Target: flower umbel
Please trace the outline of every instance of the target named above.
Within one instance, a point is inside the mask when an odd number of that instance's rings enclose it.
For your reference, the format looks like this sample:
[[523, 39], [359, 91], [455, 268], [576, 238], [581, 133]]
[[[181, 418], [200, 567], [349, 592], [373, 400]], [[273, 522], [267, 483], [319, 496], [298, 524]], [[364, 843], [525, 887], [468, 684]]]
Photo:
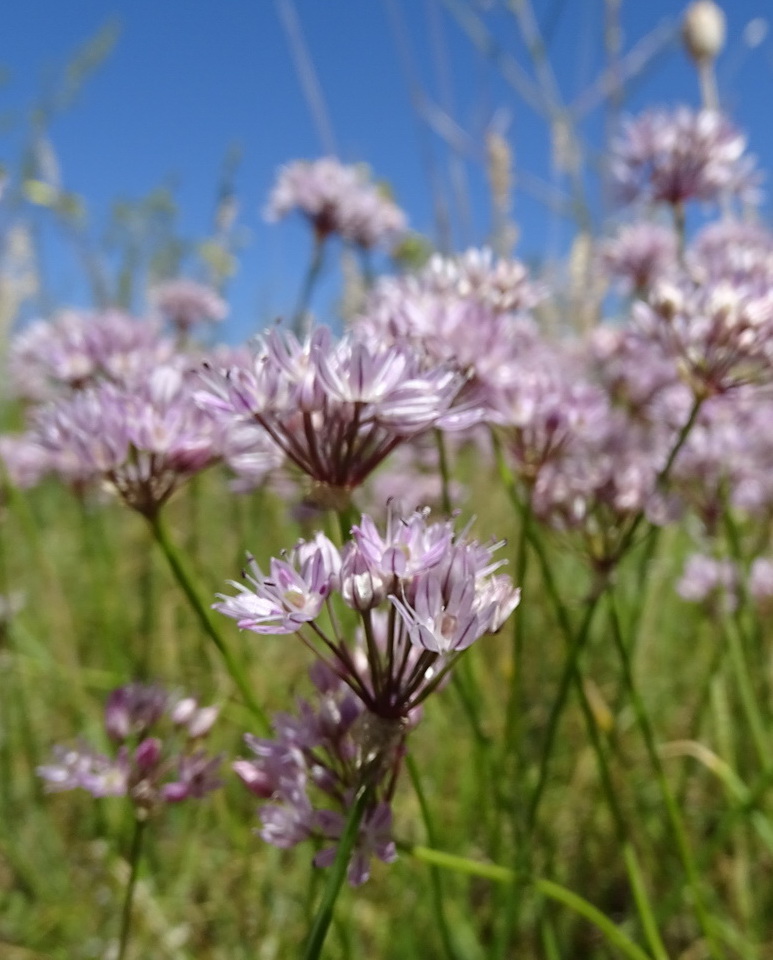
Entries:
[[37, 774], [46, 781], [49, 792], [83, 788], [95, 797], [127, 796], [133, 805], [136, 817], [142, 821], [155, 813], [163, 804], [200, 798], [221, 785], [217, 775], [222, 759], [208, 754], [202, 745], [217, 717], [218, 710], [213, 707], [200, 708], [193, 698], [174, 698], [157, 686], [135, 683], [114, 690], [108, 698], [104, 719], [106, 733], [117, 749], [113, 757], [100, 753], [84, 742], [72, 747], [54, 746], [52, 763], [38, 767]]
[[[356, 885], [368, 878], [368, 859], [373, 854], [388, 862], [395, 856], [389, 807], [409, 730], [418, 722], [423, 701], [442, 684], [463, 651], [484, 634], [498, 631], [521, 599], [507, 576], [493, 575], [503, 562], [493, 559], [500, 543], [484, 545], [454, 531], [452, 522], [429, 523], [426, 510], [401, 519], [392, 513], [383, 534], [366, 514], [352, 530], [352, 537], [339, 552], [323, 534], [299, 545], [281, 560], [271, 560], [268, 576], [252, 561], [246, 584], [235, 584], [236, 596], [222, 596], [215, 608], [256, 633], [295, 634], [321, 658], [311, 671], [319, 703], [300, 702], [298, 718], [280, 714], [274, 721], [276, 740], [246, 739], [254, 758], [236, 762], [235, 770], [252, 792], [270, 803], [261, 810], [263, 839], [286, 848], [310, 837], [338, 840], [357, 792], [366, 785], [369, 798], [349, 865], [349, 881]], [[346, 635], [340, 624], [351, 623], [351, 614], [337, 615], [336, 601], [357, 612], [359, 627]], [[325, 848], [315, 859], [318, 866], [332, 863], [336, 850]]]
[[209, 391], [199, 393], [199, 403], [221, 416], [260, 424], [292, 463], [322, 488], [346, 493], [359, 486], [398, 445], [435, 427], [456, 428], [475, 421], [476, 412], [453, 407], [466, 379], [442, 364], [428, 367], [419, 354], [408, 345], [387, 345], [348, 336], [335, 343], [328, 329], [320, 326], [302, 343], [291, 334], [275, 329], [261, 339], [253, 364], [218, 372], [212, 369], [208, 377]]

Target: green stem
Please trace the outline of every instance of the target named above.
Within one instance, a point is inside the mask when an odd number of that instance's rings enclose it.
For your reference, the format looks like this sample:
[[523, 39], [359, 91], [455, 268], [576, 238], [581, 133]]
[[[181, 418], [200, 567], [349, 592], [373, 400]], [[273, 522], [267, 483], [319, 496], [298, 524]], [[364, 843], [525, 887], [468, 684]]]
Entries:
[[674, 228], [677, 240], [677, 250], [680, 263], [684, 263], [685, 250], [686, 244], [686, 217], [684, 205], [680, 202], [672, 204], [672, 208], [674, 223]]
[[[548, 767], [559, 719], [567, 701], [570, 684], [575, 684], [589, 737], [596, 759], [602, 788], [612, 819], [642, 925], [658, 960], [665, 960], [666, 955], [658, 933], [652, 908], [642, 881], [635, 850], [628, 837], [629, 831], [617, 797], [603, 746], [583, 684], [579, 666], [579, 657], [586, 643], [595, 610], [607, 587], [607, 579], [597, 584], [587, 602], [584, 619], [577, 633], [574, 633], [568, 611], [561, 598], [542, 542], [528, 522], [526, 535], [537, 556], [544, 582], [569, 649], [569, 653], [549, 722], [547, 742], [543, 750], [538, 783], [532, 798], [527, 816], [527, 834], [531, 834], [542, 792], [547, 781]], [[528, 521], [515, 489], [515, 484], [502, 456], [501, 449], [495, 442], [499, 466], [512, 500], [521, 513], [524, 522]]]
[[[523, 706], [522, 667], [523, 626], [523, 605], [519, 604], [512, 616], [511, 662], [510, 667], [511, 671], [506, 712], [505, 737], [505, 756], [514, 754], [517, 762], [516, 771], [520, 766], [520, 755], [522, 747], [520, 731], [521, 715]], [[526, 577], [528, 560], [527, 539], [527, 527], [531, 517], [531, 503], [529, 499], [524, 506], [523, 516], [518, 534], [515, 567], [515, 584], [522, 588]]]
[[[753, 610], [748, 589], [748, 565], [744, 560], [740, 534], [734, 521], [731, 504], [727, 501], [723, 513], [727, 539], [732, 558], [740, 574], [736, 588], [738, 598], [725, 630], [732, 665], [742, 704], [762, 768], [767, 767], [770, 754], [770, 746], [765, 721], [759, 707], [759, 700], [749, 666], [748, 648], [750, 635], [754, 630], [747, 632], [744, 625], [744, 611]], [[765, 666], [764, 659], [760, 658], [758, 665], [764, 672]]]
[[321, 902], [312, 923], [312, 927], [303, 952], [303, 960], [317, 960], [320, 956], [328, 930], [332, 920], [335, 904], [346, 876], [351, 854], [356, 842], [360, 827], [370, 796], [370, 787], [364, 783], [356, 794], [339, 841], [336, 856], [326, 883]]
[[325, 239], [315, 236], [311, 260], [303, 282], [293, 318], [292, 329], [298, 336], [302, 336], [304, 318], [310, 302], [313, 291], [322, 269], [324, 258]]
[[623, 849], [623, 855], [634, 898], [642, 925], [643, 930], [648, 943], [656, 960], [668, 960], [668, 954], [659, 932], [652, 910], [642, 873], [635, 850], [630, 843], [626, 843]]
[[683, 821], [667, 779], [646, 709], [635, 682], [628, 652], [622, 636], [614, 592], [608, 593], [614, 643], [620, 658], [624, 679], [649, 758], [656, 775], [678, 851], [692, 893], [693, 907], [707, 941], [711, 955], [715, 957], [721, 957], [725, 954], [719, 948], [714, 936], [714, 928], [703, 897], [699, 874]]
[[452, 512], [452, 506], [450, 492], [450, 472], [447, 453], [444, 436], [442, 430], [436, 429], [435, 434], [438, 455], [439, 467], [441, 479], [441, 500], [443, 512], [446, 516], [450, 516]]
[[760, 711], [744, 650], [743, 642], [738, 621], [733, 617], [727, 621], [725, 632], [730, 659], [744, 712], [751, 731], [752, 738], [762, 769], [768, 765], [770, 751], [765, 722]]
[[153, 544], [150, 540], [144, 540], [140, 546], [141, 554], [139, 560], [140, 568], [138, 581], [139, 595], [139, 638], [141, 648], [137, 666], [139, 679], [147, 679], [151, 673], [150, 664], [154, 638], [154, 627], [156, 616], [156, 598]]
[[229, 674], [238, 688], [248, 708], [259, 722], [263, 733], [269, 732], [270, 725], [265, 713], [253, 695], [241, 665], [236, 661], [214, 623], [207, 607], [199, 594], [193, 574], [187, 566], [180, 552], [173, 543], [159, 513], [149, 519], [152, 532], [166, 558], [173, 573], [188, 600], [204, 631], [214, 643], [223, 660]]
[[[668, 457], [664, 466], [658, 474], [655, 481], [655, 485], [657, 489], [661, 488], [667, 481], [677, 457], [687, 440], [690, 433], [696, 422], [703, 405], [704, 397], [699, 395], [694, 398], [692, 407], [687, 420], [680, 431], [677, 440]], [[645, 516], [644, 510], [640, 510], [636, 515], [617, 551], [616, 558], [619, 562], [632, 545], [637, 531]], [[652, 549], [645, 553], [639, 579], [641, 583], [646, 572], [646, 566], [654, 552], [654, 544]], [[654, 530], [650, 532], [656, 542], [657, 538]]]
[[121, 922], [121, 927], [117, 960], [124, 960], [126, 949], [128, 945], [131, 923], [133, 901], [147, 820], [137, 817], [135, 821], [133, 836], [129, 857], [130, 872], [123, 904]]
[[584, 619], [575, 637], [568, 638], [569, 650], [559, 683], [559, 688], [552, 706], [542, 750], [538, 780], [530, 800], [526, 819], [527, 833], [534, 826], [540, 802], [549, 774], [549, 768], [559, 723], [565, 706], [572, 683], [579, 680], [578, 668], [580, 656], [586, 645], [593, 616], [601, 595], [597, 593], [590, 600], [586, 607]]
[[351, 528], [355, 525], [357, 517], [356, 512], [352, 504], [350, 503], [346, 507], [336, 510], [341, 541], [340, 546], [346, 544], [351, 538]]
[[[649, 956], [600, 910], [576, 893], [550, 880], [532, 877], [528, 881], [539, 894], [565, 906], [591, 923], [630, 960], [652, 960]], [[401, 849], [423, 862], [466, 875], [479, 877], [501, 884], [513, 884], [517, 879], [515, 872], [505, 867], [473, 860], [426, 847], [401, 845]]]
[[[441, 875], [437, 865], [430, 864], [430, 877], [431, 881], [433, 906], [445, 954], [450, 958], [456, 958], [458, 954], [454, 947], [453, 942], [445, 913]], [[422, 785], [415, 760], [409, 752], [404, 760], [417, 798], [428, 841], [434, 848], [437, 841], [431, 814]]]

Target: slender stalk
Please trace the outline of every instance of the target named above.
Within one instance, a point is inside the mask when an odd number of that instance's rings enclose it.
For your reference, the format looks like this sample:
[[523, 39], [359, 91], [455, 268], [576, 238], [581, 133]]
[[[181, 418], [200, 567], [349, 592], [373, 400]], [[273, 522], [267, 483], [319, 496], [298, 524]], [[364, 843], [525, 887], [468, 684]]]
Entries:
[[[443, 892], [441, 875], [437, 865], [429, 863], [433, 906], [445, 954], [454, 960], [458, 955], [453, 943], [444, 908]], [[417, 798], [428, 842], [434, 847], [437, 840], [431, 813], [422, 785], [415, 760], [409, 752], [404, 760]]]
[[[522, 667], [523, 625], [523, 605], [519, 604], [512, 616], [511, 671], [506, 712], [505, 736], [504, 740], [506, 755], [515, 754], [517, 759], [522, 749], [520, 741], [520, 715], [523, 705]], [[531, 503], [530, 498], [524, 506], [518, 537], [515, 565], [515, 584], [522, 586], [526, 577], [528, 561], [527, 538], [527, 527], [531, 519]]]
[[200, 596], [193, 573], [188, 567], [182, 555], [172, 541], [159, 512], [149, 520], [152, 532], [182, 590], [186, 596], [204, 631], [214, 643], [223, 660], [227, 670], [240, 692], [246, 705], [260, 724], [263, 733], [268, 733], [270, 726], [267, 716], [254, 697], [242, 667], [233, 656], [220, 632], [213, 621], [206, 605]]
[[[687, 440], [689, 435], [697, 420], [705, 400], [704, 396], [696, 395], [690, 413], [687, 420], [680, 430], [675, 445], [671, 450], [664, 466], [657, 475], [655, 482], [656, 489], [662, 487], [668, 479], [677, 457]], [[644, 510], [640, 510], [636, 515], [617, 551], [616, 560], [620, 560], [628, 551], [633, 544], [636, 532], [645, 518]], [[650, 533], [650, 538], [655, 541], [649, 550], [645, 552], [639, 574], [639, 584], [643, 583], [647, 567], [653, 556], [659, 532], [659, 528], [653, 528]]]
[[[595, 754], [602, 788], [621, 850], [641, 922], [655, 948], [657, 960], [664, 960], [665, 954], [658, 934], [653, 911], [642, 882], [635, 850], [629, 838], [629, 830], [615, 791], [607, 759], [583, 684], [579, 666], [579, 657], [587, 639], [595, 610], [608, 587], [608, 578], [604, 578], [594, 589], [587, 602], [584, 619], [576, 635], [573, 630], [568, 610], [562, 600], [542, 542], [529, 523], [526, 532], [529, 543], [537, 555], [543, 579], [561, 629], [569, 646], [569, 655], [551, 717], [548, 733], [550, 740], [543, 753], [539, 779], [530, 806], [527, 823], [530, 828], [535, 819], [540, 797], [547, 779], [548, 762], [559, 718], [563, 710], [571, 682], [575, 686], [591, 744]], [[495, 438], [494, 444], [501, 476], [505, 481], [511, 500], [526, 521], [526, 517], [511, 474], [505, 463], [500, 446]], [[673, 462], [674, 452], [667, 463], [667, 471]]]
[[770, 754], [769, 741], [765, 721], [759, 708], [744, 649], [743, 641], [738, 623], [734, 617], [730, 617], [726, 623], [725, 634], [730, 660], [744, 713], [751, 731], [752, 738], [762, 769], [768, 765]]
[[292, 326], [293, 332], [300, 336], [303, 332], [304, 319], [312, 296], [313, 291], [322, 270], [324, 258], [325, 239], [315, 235], [312, 254], [309, 264], [301, 289], [293, 318]]
[[156, 596], [153, 546], [151, 540], [144, 540], [140, 547], [138, 587], [139, 593], [138, 603], [139, 607], [138, 630], [141, 649], [137, 665], [138, 678], [146, 680], [151, 673], [150, 666], [151, 653], [154, 639], [154, 627], [156, 616]]
[[[538, 893], [547, 898], [562, 904], [591, 923], [630, 960], [651, 960], [650, 956], [635, 943], [601, 911], [578, 894], [552, 881], [532, 876], [528, 881]], [[401, 849], [420, 861], [469, 876], [476, 876], [501, 884], [513, 884], [517, 879], [515, 872], [499, 865], [480, 862], [434, 849], [420, 846], [401, 845]]]
[[660, 935], [652, 910], [641, 869], [634, 849], [629, 842], [623, 849], [623, 855], [634, 898], [642, 925], [645, 936], [656, 960], [669, 960], [667, 951]]
[[714, 64], [714, 60], [710, 58], [703, 58], [698, 62], [697, 67], [702, 103], [705, 110], [717, 112], [719, 109], [719, 101]]
[[442, 430], [436, 429], [435, 433], [441, 482], [441, 500], [443, 512], [446, 516], [450, 516], [452, 512], [452, 506], [450, 492], [450, 472], [447, 453], [444, 436]]
[[[736, 585], [737, 603], [728, 617], [725, 632], [730, 658], [743, 708], [760, 762], [763, 769], [767, 766], [770, 755], [769, 740], [748, 658], [749, 635], [744, 624], [744, 611], [753, 610], [748, 589], [748, 565], [745, 560], [739, 531], [732, 515], [732, 505], [726, 500], [723, 516], [726, 535], [732, 558], [741, 574]], [[765, 673], [767, 653], [763, 652], [757, 663], [761, 673]]]
[[628, 652], [622, 636], [614, 594], [611, 590], [608, 595], [614, 643], [620, 658], [625, 683], [645, 745], [651, 763], [656, 775], [678, 851], [692, 895], [694, 909], [712, 956], [717, 957], [725, 956], [714, 937], [714, 927], [703, 896], [698, 869], [692, 851], [685, 826], [668, 782], [646, 709], [635, 682]]
[[586, 645], [593, 616], [601, 595], [597, 593], [587, 605], [583, 621], [575, 636], [569, 639], [569, 650], [559, 683], [559, 687], [551, 709], [541, 755], [538, 780], [530, 800], [526, 820], [527, 832], [531, 830], [535, 822], [540, 802], [549, 774], [549, 768], [559, 723], [566, 703], [571, 685], [578, 679], [578, 668], [580, 656]]
[[680, 263], [684, 263], [686, 243], [686, 215], [684, 206], [680, 201], [672, 205], [672, 209], [674, 224], [674, 228], [677, 240], [677, 250]]
[[147, 820], [136, 816], [129, 858], [130, 872], [122, 909], [120, 937], [117, 960], [124, 960], [129, 939], [131, 925], [133, 901]]
[[346, 876], [351, 853], [355, 845], [359, 830], [370, 796], [369, 784], [364, 783], [356, 794], [339, 841], [335, 860], [331, 868], [321, 901], [314, 918], [309, 936], [306, 942], [302, 956], [303, 960], [317, 960], [320, 956], [328, 930], [332, 920], [335, 904]]

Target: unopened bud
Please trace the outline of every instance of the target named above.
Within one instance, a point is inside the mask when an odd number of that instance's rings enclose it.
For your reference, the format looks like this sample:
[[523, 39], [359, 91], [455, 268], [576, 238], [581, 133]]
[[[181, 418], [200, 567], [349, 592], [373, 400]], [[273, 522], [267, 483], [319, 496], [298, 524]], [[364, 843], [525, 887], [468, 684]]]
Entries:
[[695, 0], [686, 10], [682, 26], [682, 35], [685, 48], [692, 59], [698, 63], [714, 60], [721, 51], [725, 43], [726, 29], [725, 15], [720, 7], [712, 0]]

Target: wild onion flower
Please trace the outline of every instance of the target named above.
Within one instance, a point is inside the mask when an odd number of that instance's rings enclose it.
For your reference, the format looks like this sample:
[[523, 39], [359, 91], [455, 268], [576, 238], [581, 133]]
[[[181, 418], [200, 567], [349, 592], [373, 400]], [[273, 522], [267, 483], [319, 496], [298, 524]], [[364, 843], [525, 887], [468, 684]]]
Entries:
[[150, 367], [171, 361], [175, 348], [171, 340], [161, 337], [158, 325], [146, 320], [140, 320], [118, 310], [111, 309], [95, 313], [72, 310], [64, 311], [53, 321], [36, 321], [16, 336], [11, 344], [8, 368], [15, 391], [20, 398], [37, 401], [46, 400], [63, 393], [85, 388], [103, 380], [122, 382]]
[[553, 364], [524, 364], [521, 375], [515, 383], [492, 394], [489, 422], [500, 428], [513, 464], [519, 476], [529, 483], [535, 482], [544, 466], [562, 456], [568, 446], [597, 441], [608, 431], [609, 405], [603, 391], [586, 380], [572, 376], [557, 355]]
[[587, 355], [593, 378], [604, 390], [613, 406], [622, 409], [637, 423], [647, 424], [655, 428], [662, 425], [669, 429], [677, 428], [687, 420], [692, 402], [692, 393], [680, 376], [679, 364], [673, 354], [664, 350], [661, 344], [630, 325], [619, 327], [604, 325], [595, 329], [587, 341]]
[[[318, 662], [310, 672], [315, 689], [315, 702], [300, 700], [297, 716], [278, 714], [273, 722], [275, 739], [259, 739], [249, 734], [244, 737], [252, 757], [235, 761], [232, 767], [247, 788], [264, 802], [260, 810], [262, 825], [260, 834], [266, 842], [286, 850], [309, 838], [315, 838], [324, 845], [313, 861], [317, 867], [329, 866], [334, 860], [337, 840], [341, 833], [363, 761], [361, 740], [366, 718], [364, 705], [341, 680]], [[348, 869], [348, 880], [355, 887], [369, 879], [371, 855], [389, 864], [398, 856], [391, 834], [391, 813], [390, 802], [401, 752], [396, 743], [389, 761], [384, 764], [374, 798], [360, 826]]]
[[526, 266], [515, 258], [496, 258], [490, 248], [470, 248], [457, 257], [444, 257], [438, 254], [433, 255], [416, 278], [418, 286], [427, 291], [449, 299], [464, 300], [473, 300], [497, 312], [511, 313], [531, 310], [543, 300], [546, 292], [543, 286], [532, 281]]
[[[426, 510], [400, 519], [391, 512], [383, 535], [367, 514], [351, 529], [351, 538], [340, 551], [320, 532], [310, 541], [302, 541], [282, 559], [272, 558], [267, 574], [251, 559], [243, 584], [233, 583], [237, 594], [223, 595], [214, 608], [237, 621], [240, 628], [267, 634], [298, 633], [363, 701], [370, 712], [386, 719], [402, 719], [426, 697], [453, 665], [459, 653], [484, 634], [497, 631], [519, 602], [519, 593], [505, 576], [492, 576], [504, 561], [494, 561], [494, 553], [503, 543], [484, 545], [455, 534], [452, 522], [429, 523]], [[331, 634], [318, 621], [336, 596], [362, 618], [367, 650], [367, 673], [358, 668], [349, 641], [334, 628]], [[373, 632], [372, 618], [378, 607], [390, 614], [389, 632], [380, 646]], [[412, 648], [420, 650], [420, 663], [409, 669]]]
[[756, 171], [754, 159], [746, 154], [746, 139], [722, 114], [707, 110], [695, 112], [685, 107], [674, 110], [650, 110], [626, 122], [622, 134], [613, 145], [611, 168], [621, 196], [626, 201], [663, 202], [675, 207], [692, 200], [715, 202], [722, 196], [735, 197], [746, 203], [756, 203], [759, 198], [759, 175]]
[[473, 390], [485, 398], [487, 390], [514, 379], [513, 367], [523, 350], [529, 348], [537, 338], [536, 329], [528, 317], [528, 311], [544, 298], [544, 290], [530, 279], [524, 266], [517, 260], [494, 259], [489, 250], [471, 250], [459, 258], [433, 257], [425, 268], [416, 276], [383, 278], [375, 284], [354, 327], [360, 335], [383, 342], [401, 343], [409, 341], [428, 358], [428, 362], [446, 364], [464, 373], [468, 380], [467, 395]]
[[420, 356], [407, 345], [381, 345], [348, 336], [335, 343], [328, 329], [320, 326], [302, 344], [291, 334], [274, 329], [259, 341], [257, 354], [251, 367], [235, 367], [225, 371], [209, 371], [208, 390], [199, 393], [199, 402], [218, 416], [229, 415], [238, 420], [260, 424], [292, 463], [316, 483], [320, 497], [337, 500], [361, 484], [390, 453], [402, 443], [434, 427], [455, 428], [475, 422], [479, 415], [475, 409], [456, 409], [453, 405], [464, 384], [464, 377], [442, 366], [427, 369]]
[[749, 595], [759, 604], [769, 608], [770, 602], [773, 597], [773, 559], [769, 557], [758, 557], [751, 563], [747, 584]]
[[29, 438], [46, 451], [52, 469], [71, 482], [82, 483], [103, 482], [132, 508], [150, 518], [185, 481], [220, 458], [227, 440], [220, 425], [195, 402], [191, 376], [175, 366], [166, 365], [148, 369], [144, 377], [135, 377], [129, 385], [104, 381], [46, 406], [37, 413]]
[[684, 13], [682, 24], [682, 38], [687, 51], [697, 64], [711, 63], [724, 48], [726, 36], [726, 22], [723, 10], [712, 0], [693, 0]]
[[753, 282], [770, 285], [773, 281], [773, 233], [761, 224], [727, 218], [707, 225], [697, 235], [687, 252], [686, 260], [690, 274], [698, 283], [722, 278], [734, 283]]
[[[645, 513], [652, 522], [664, 523], [670, 516], [670, 504], [664, 501], [658, 478], [689, 414], [690, 392], [670, 391], [673, 369], [665, 377], [657, 365], [650, 371], [648, 351], [644, 350], [640, 359], [643, 372], [641, 384], [633, 382], [630, 389], [624, 378], [637, 369], [635, 352], [618, 360], [616, 354], [623, 346], [617, 337], [605, 345], [610, 362], [610, 386], [620, 391], [622, 402], [616, 402], [604, 383], [593, 383], [576, 358], [554, 351], [539, 357], [536, 353], [527, 356], [521, 377], [511, 388], [500, 390], [492, 399], [489, 421], [500, 436], [507, 462], [537, 517], [551, 527], [578, 535], [587, 558], [596, 568], [605, 571], [615, 564], [628, 544], [629, 533]], [[665, 386], [662, 401], [649, 392], [661, 383]], [[625, 351], [633, 345], [625, 340]]]
[[172, 696], [156, 686], [134, 683], [114, 690], [107, 699], [104, 718], [106, 735], [116, 748], [111, 755], [97, 751], [87, 744], [54, 747], [52, 762], [36, 768], [38, 775], [46, 781], [47, 791], [54, 792], [83, 788], [95, 797], [126, 796], [132, 802], [137, 820], [144, 820], [156, 813], [164, 804], [200, 798], [221, 785], [218, 774], [222, 759], [208, 754], [203, 744], [217, 717], [217, 707], [200, 707], [194, 698]]
[[[247, 739], [255, 758], [237, 763], [236, 770], [253, 793], [272, 802], [262, 812], [264, 839], [279, 846], [290, 846], [310, 836], [338, 837], [356, 792], [364, 785], [372, 791], [348, 874], [354, 884], [366, 879], [368, 851], [388, 860], [393, 858], [388, 810], [408, 730], [416, 724], [423, 701], [442, 685], [464, 650], [485, 634], [498, 631], [519, 603], [520, 594], [508, 577], [496, 573], [503, 562], [493, 558], [501, 543], [481, 544], [455, 532], [451, 522], [430, 523], [426, 510], [401, 519], [392, 513], [383, 532], [364, 514], [340, 552], [323, 534], [299, 544], [282, 559], [272, 559], [267, 574], [252, 559], [243, 584], [234, 583], [236, 594], [222, 595], [215, 608], [246, 629], [265, 634], [295, 634], [321, 658], [312, 675], [321, 699], [318, 708], [301, 702], [299, 719], [280, 716], [275, 721], [276, 741]], [[344, 631], [342, 624], [351, 624], [351, 614], [339, 616], [334, 610], [339, 603], [355, 612], [360, 627]], [[324, 807], [318, 807], [311, 795], [312, 789], [323, 796]], [[323, 852], [316, 862], [330, 863], [332, 854]]]
[[727, 510], [742, 511], [746, 516], [764, 520], [773, 508], [773, 439], [769, 427], [773, 413], [773, 400], [766, 391], [752, 386], [711, 398], [704, 403], [697, 421], [674, 466], [672, 484], [674, 491], [697, 514], [709, 534], [717, 531]]
[[716, 598], [721, 598], [729, 610], [733, 610], [737, 602], [735, 594], [738, 576], [735, 566], [731, 561], [718, 559], [701, 554], [692, 554], [687, 559], [682, 576], [676, 587], [677, 591], [682, 598], [690, 602], [703, 603]]
[[27, 489], [36, 486], [46, 474], [56, 471], [56, 461], [45, 448], [30, 434], [9, 435], [0, 435], [0, 459], [5, 474], [12, 485], [21, 489]]
[[682, 277], [656, 283], [645, 302], [637, 302], [633, 309], [634, 324], [645, 337], [650, 337], [677, 360], [696, 396], [711, 396], [751, 383], [770, 383], [773, 366], [773, 294], [768, 283], [757, 280], [741, 281], [721, 278], [702, 280]]
[[[444, 481], [438, 463], [438, 448], [433, 436], [396, 448], [383, 469], [376, 472], [369, 481], [364, 492], [363, 505], [374, 504], [379, 506], [391, 501], [400, 504], [408, 513], [425, 505], [438, 507], [442, 504]], [[447, 491], [452, 503], [464, 502], [468, 493], [467, 488], [457, 480], [451, 479]], [[476, 449], [475, 454], [484, 457], [484, 452]], [[0, 456], [2, 453], [2, 438], [0, 438]]]
[[673, 269], [677, 259], [677, 243], [673, 230], [654, 223], [641, 222], [622, 227], [615, 236], [603, 242], [599, 247], [597, 260], [602, 270], [619, 284], [626, 293], [642, 294], [658, 279]]
[[332, 234], [337, 234], [343, 239], [366, 249], [392, 242], [405, 232], [407, 221], [402, 210], [370, 181], [364, 168], [360, 166], [347, 166], [330, 157], [312, 161], [300, 160], [287, 164], [280, 169], [265, 211], [266, 220], [277, 221], [297, 209], [311, 222], [317, 241], [322, 241]]
[[180, 278], [167, 281], [156, 286], [150, 292], [150, 300], [162, 316], [166, 318], [180, 334], [186, 334], [195, 326], [204, 322], [221, 322], [228, 314], [228, 305], [213, 288], [186, 278]]

